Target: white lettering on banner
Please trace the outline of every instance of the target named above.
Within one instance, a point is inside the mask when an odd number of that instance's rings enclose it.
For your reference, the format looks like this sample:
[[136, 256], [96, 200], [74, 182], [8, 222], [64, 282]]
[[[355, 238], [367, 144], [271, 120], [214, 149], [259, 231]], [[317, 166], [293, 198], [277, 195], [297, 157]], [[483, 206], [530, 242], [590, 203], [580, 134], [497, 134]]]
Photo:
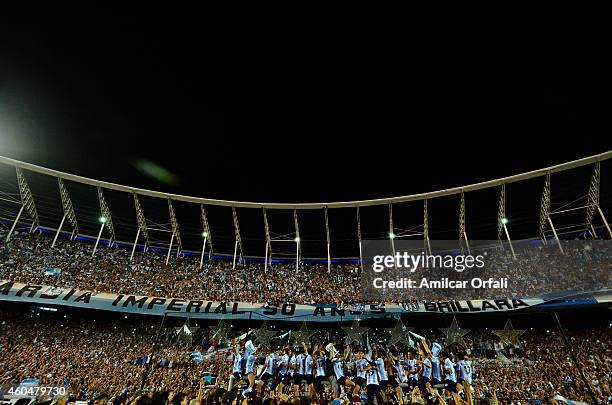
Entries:
[[412, 312], [466, 312], [507, 311], [523, 309], [544, 303], [543, 299], [514, 299], [426, 302], [413, 302], [406, 304], [368, 304], [346, 309], [328, 306], [285, 304], [278, 306], [246, 303], [242, 302], [218, 302], [194, 299], [183, 299], [103, 293], [98, 293], [70, 288], [19, 283], [0, 279], [0, 301], [25, 302], [30, 303], [96, 309], [130, 313], [157, 315], [187, 314], [191, 317], [209, 318], [262, 319], [274, 318], [299, 321], [309, 320], [328, 321], [349, 320], [366, 317], [382, 317], [395, 314], [399, 315]]

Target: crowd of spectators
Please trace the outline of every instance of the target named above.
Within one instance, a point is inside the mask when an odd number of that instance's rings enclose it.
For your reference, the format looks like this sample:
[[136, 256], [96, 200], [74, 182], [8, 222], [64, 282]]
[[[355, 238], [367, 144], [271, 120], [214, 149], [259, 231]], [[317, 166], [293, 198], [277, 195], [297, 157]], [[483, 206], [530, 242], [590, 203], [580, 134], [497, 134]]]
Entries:
[[[189, 340], [181, 339], [180, 333], [171, 328], [161, 335], [155, 348], [159, 325], [153, 321], [107, 320], [93, 317], [81, 318], [70, 313], [66, 318], [61, 315], [30, 312], [0, 311], [0, 385], [18, 384], [26, 378], [37, 378], [41, 385], [65, 387], [71, 397], [83, 399], [105, 398], [116, 404], [121, 402], [128, 403], [138, 396], [156, 397], [163, 405], [170, 395], [170, 403], [177, 405], [200, 396], [203, 402], [216, 403], [215, 389], [226, 386], [232, 368], [232, 359], [227, 342], [215, 341], [213, 333], [203, 328]], [[589, 392], [557, 331], [541, 329], [530, 330], [521, 336], [518, 349], [503, 343], [489, 329], [473, 329], [466, 337], [467, 349], [461, 348], [471, 356], [476, 372], [473, 384], [475, 398], [490, 399], [493, 395], [503, 403], [550, 403], [558, 395], [577, 401], [591, 402]], [[569, 331], [568, 335], [575, 354], [580, 362], [591, 390], [599, 403], [606, 403], [612, 394], [612, 333], [609, 327], [587, 330]], [[438, 332], [416, 329], [431, 342], [436, 341], [445, 346], [444, 338]], [[312, 342], [325, 345], [330, 333], [311, 338]], [[192, 356], [193, 350], [206, 354], [204, 361], [196, 362]], [[151, 366], [143, 391], [141, 386], [148, 361]], [[203, 376], [208, 375], [215, 377], [204, 384]], [[339, 329], [331, 332], [332, 336], [343, 333]], [[478, 351], [478, 347], [487, 347], [492, 350]], [[343, 343], [334, 338], [338, 347]], [[244, 332], [235, 330], [234, 336]], [[155, 351], [152, 361], [149, 356]]]
[[[52, 238], [47, 234], [21, 232], [13, 235], [9, 243], [0, 245], [0, 279], [82, 289], [91, 291], [231, 302], [235, 301], [278, 304], [288, 302], [303, 304], [317, 303], [343, 305], [373, 302], [406, 302], [411, 299], [428, 301], [458, 299], [522, 298], [540, 294], [573, 290], [590, 291], [612, 286], [612, 244], [608, 241], [594, 241], [590, 244], [563, 241], [564, 255], [552, 241], [547, 246], [531, 245], [518, 249], [514, 259], [509, 249], [488, 250], [485, 255], [487, 268], [485, 278], [509, 278], [508, 287], [499, 289], [426, 289], [401, 291], [400, 295], [386, 297], [377, 292], [373, 295], [371, 289], [364, 289], [360, 265], [356, 263], [334, 263], [330, 272], [324, 263], [301, 263], [297, 270], [294, 263], [274, 263], [265, 272], [263, 262], [244, 260], [233, 269], [231, 260], [217, 259], [205, 260], [201, 269], [199, 258], [187, 255], [172, 255], [168, 264], [164, 253], [152, 252], [137, 252], [130, 262], [130, 249], [100, 245], [94, 258], [91, 244], [78, 240], [59, 238], [55, 247], [51, 248]], [[0, 239], [4, 239], [5, 230], [0, 233]], [[59, 272], [45, 272], [55, 268]]]

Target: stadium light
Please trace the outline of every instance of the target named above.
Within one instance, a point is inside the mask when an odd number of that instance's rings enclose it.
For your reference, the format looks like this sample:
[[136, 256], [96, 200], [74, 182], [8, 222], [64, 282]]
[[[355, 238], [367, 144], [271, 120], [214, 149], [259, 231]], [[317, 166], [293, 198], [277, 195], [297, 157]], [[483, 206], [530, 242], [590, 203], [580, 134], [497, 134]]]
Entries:
[[501, 219], [501, 223], [504, 225], [507, 225], [509, 221], [506, 217], [505, 217]]
[[106, 223], [107, 220], [106, 217], [102, 216], [100, 216], [99, 221], [101, 223]]

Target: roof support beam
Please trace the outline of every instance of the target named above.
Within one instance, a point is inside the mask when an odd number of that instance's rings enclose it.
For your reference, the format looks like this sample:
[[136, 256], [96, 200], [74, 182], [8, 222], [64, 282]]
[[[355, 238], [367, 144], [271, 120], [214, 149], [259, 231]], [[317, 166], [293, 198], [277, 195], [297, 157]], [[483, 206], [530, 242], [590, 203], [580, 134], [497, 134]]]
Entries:
[[177, 241], [177, 256], [179, 255], [182, 249], [182, 244], [180, 235], [180, 231], [171, 200], [168, 198], [168, 204], [170, 220], [171, 224], [172, 234], [166, 260], [166, 265], [168, 265], [171, 252], [174, 240], [175, 238]]
[[502, 232], [504, 232], [506, 236], [513, 258], [516, 259], [515, 251], [514, 251], [512, 243], [507, 226], [508, 220], [506, 216], [505, 209], [505, 199], [506, 194], [505, 189], [505, 184], [502, 184], [500, 188], [499, 199], [498, 203], [497, 230], [497, 237], [500, 242], [501, 246], [503, 250]]
[[266, 240], [265, 255], [264, 272], [267, 272], [268, 266], [268, 261], [269, 261], [271, 265], [272, 256], [271, 239], [270, 235], [269, 226], [267, 218], [266, 208], [264, 206], [263, 210], [263, 214], [265, 231]]
[[591, 176], [591, 183], [589, 187], [589, 193], [587, 197], [587, 208], [586, 221], [587, 229], [585, 230], [592, 232], [594, 238], [598, 237], [593, 224], [593, 217], [596, 211], [598, 210], [611, 238], [612, 236], [612, 232], [610, 231], [610, 227], [599, 206], [599, 190], [601, 170], [601, 162], [596, 162], [593, 168], [593, 173]]
[[109, 241], [109, 246], [112, 246], [116, 239], [115, 238], [114, 228], [111, 215], [110, 210], [105, 200], [101, 187], [98, 187], [98, 194], [100, 206], [101, 215], [100, 219], [101, 225], [92, 254], [92, 257], [94, 257], [96, 252], [103, 229], [106, 227], [110, 236]]
[[330, 234], [329, 229], [328, 212], [327, 207], [324, 207], [325, 224], [326, 228], [327, 246], [327, 255], [328, 273], [332, 272], [331, 271], [331, 262], [330, 241]]
[[547, 243], [546, 234], [546, 229], [549, 224], [559, 248], [563, 255], [564, 252], [559, 239], [555, 228], [551, 218], [550, 217], [551, 201], [550, 190], [551, 186], [551, 182], [550, 173], [545, 176], [545, 180], [542, 194], [540, 214], [539, 224], [539, 228], [540, 236], [545, 244]]
[[424, 231], [423, 233], [425, 245], [425, 248], [429, 255], [431, 255], [431, 249], [429, 236], [428, 217], [428, 201], [426, 198], [424, 201], [424, 210], [423, 227]]
[[296, 271], [297, 269], [298, 271], [301, 258], [301, 241], [300, 236], [298, 219], [297, 210], [294, 209], [294, 222], [295, 228], [296, 256]]
[[209, 248], [209, 252], [208, 259], [210, 260], [212, 253], [213, 249], [212, 238], [212, 234], [209, 225], [206, 212], [203, 204], [201, 204], [201, 215], [203, 227], [203, 233], [204, 241], [200, 263], [200, 268], [202, 267], [203, 261], [203, 257], [205, 249], [206, 243], [208, 241]]
[[146, 250], [149, 245], [148, 229], [147, 227], [146, 218], [139, 202], [137, 194], [133, 194], [138, 226], [138, 229], [130, 257], [130, 262], [132, 261], [133, 257], [138, 241], [140, 234], [142, 233], [145, 240], [144, 244], [143, 249], [146, 253]]
[[[389, 223], [389, 238], [391, 246], [393, 258], [396, 254], [394, 241], [395, 237], [393, 221], [393, 207], [391, 202], [388, 203]], [[397, 267], [394, 260], [394, 270], [397, 271]]]
[[357, 222], [357, 232], [359, 247], [359, 255], [361, 270], [363, 273], [363, 262], [362, 241], [361, 227], [360, 218], [360, 210], [359, 205], [357, 208], [356, 206]]
[[21, 202], [32, 221], [30, 232], [39, 226], [39, 220], [37, 212], [36, 207], [31, 190], [23, 173], [21, 169], [17, 168], [16, 167], [16, 171], [19, 189], [20, 194]]
[[65, 219], [68, 218], [73, 230], [72, 232], [71, 241], [75, 235], [78, 235], [78, 226], [73, 206], [69, 195], [62, 179], [58, 177], [58, 182], [63, 212], [63, 216], [52, 243], [52, 249], [55, 245], [55, 244], [63, 226]]
[[236, 263], [237, 250], [239, 247], [240, 251], [240, 261], [242, 260], [243, 254], [239, 224], [237, 215], [235, 207], [232, 207], [233, 220], [235, 233], [235, 245], [233, 259], [233, 267], [231, 268], [235, 269]]
[[469, 244], [466, 232], [465, 217], [465, 197], [464, 192], [461, 192], [460, 199], [459, 222], [459, 240], [461, 245], [461, 249], [463, 249], [462, 241], [465, 241], [466, 248], [469, 256], [470, 252]]

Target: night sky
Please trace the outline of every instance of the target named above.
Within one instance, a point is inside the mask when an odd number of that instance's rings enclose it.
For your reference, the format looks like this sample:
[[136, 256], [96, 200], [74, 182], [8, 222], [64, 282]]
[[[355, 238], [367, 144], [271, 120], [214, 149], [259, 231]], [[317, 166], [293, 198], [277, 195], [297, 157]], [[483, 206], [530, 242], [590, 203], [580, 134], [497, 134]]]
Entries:
[[[81, 18], [28, 18], [0, 17], [0, 155], [94, 178], [168, 192], [214, 198], [277, 202], [328, 201], [375, 198], [435, 190], [510, 175], [611, 150], [610, 130], [602, 131], [610, 110], [595, 97], [584, 79], [587, 66], [577, 63], [574, 51], [580, 47], [579, 39], [545, 34], [520, 39], [513, 34], [496, 36], [471, 34], [444, 36], [412, 35], [400, 29], [354, 30], [338, 26], [288, 25], [278, 30], [266, 24], [211, 26], [192, 16], [169, 16], [162, 20], [89, 13]], [[165, 169], [167, 176], [147, 175], [144, 163]], [[449, 218], [456, 215], [456, 202], [451, 209], [439, 209]], [[470, 203], [477, 207], [485, 202], [476, 196]], [[533, 187], [535, 201], [541, 191], [539, 185]]]

